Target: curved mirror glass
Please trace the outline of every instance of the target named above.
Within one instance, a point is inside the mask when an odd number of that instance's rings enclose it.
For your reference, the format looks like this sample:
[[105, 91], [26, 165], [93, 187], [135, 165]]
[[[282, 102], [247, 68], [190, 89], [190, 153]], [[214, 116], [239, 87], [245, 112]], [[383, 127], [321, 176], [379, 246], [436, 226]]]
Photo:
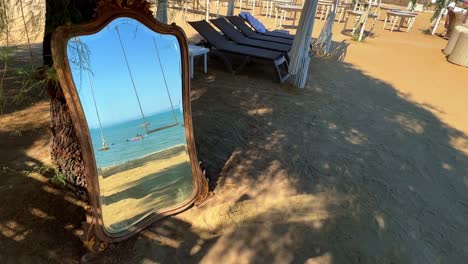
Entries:
[[98, 172], [103, 221], [106, 230], [111, 233], [124, 231], [154, 212], [161, 212], [182, 206], [194, 196], [194, 184], [188, 152], [187, 152], [182, 102], [181, 56], [179, 43], [175, 36], [155, 33], [136, 20], [128, 18], [120, 18], [113, 21], [96, 34], [76, 37], [69, 40], [67, 44], [67, 54], [73, 78], [88, 126]]

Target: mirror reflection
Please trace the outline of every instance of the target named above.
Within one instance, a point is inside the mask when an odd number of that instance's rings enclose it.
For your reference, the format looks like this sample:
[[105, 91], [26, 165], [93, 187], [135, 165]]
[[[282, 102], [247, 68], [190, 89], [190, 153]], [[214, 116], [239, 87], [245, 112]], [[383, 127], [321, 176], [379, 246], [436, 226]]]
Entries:
[[181, 206], [195, 195], [185, 133], [182, 100], [181, 57], [179, 44], [175, 36], [158, 34], [137, 21], [129, 18], [120, 18], [113, 21], [96, 34], [71, 38], [67, 45], [67, 54], [75, 84], [88, 126], [98, 171], [103, 220], [106, 230], [112, 233], [123, 231], [145, 218], [149, 213], [166, 211]]

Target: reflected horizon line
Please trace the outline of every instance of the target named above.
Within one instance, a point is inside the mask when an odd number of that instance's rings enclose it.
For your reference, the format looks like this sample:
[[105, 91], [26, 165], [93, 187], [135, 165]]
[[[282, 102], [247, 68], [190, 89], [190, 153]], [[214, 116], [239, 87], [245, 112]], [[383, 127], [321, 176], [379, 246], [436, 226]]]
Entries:
[[[133, 121], [142, 120], [141, 116], [137, 116], [134, 118], [130, 118], [123, 120], [110, 123], [103, 123], [102, 128], [109, 128], [120, 125], [124, 123], [125, 123]], [[148, 114], [147, 116], [148, 118], [152, 117], [156, 115], [167, 113], [172, 113], [172, 109], [170, 106], [166, 108], [161, 110], [157, 110], [154, 112]], [[99, 124], [89, 125], [88, 123], [88, 126], [90, 130], [94, 130], [99, 129]], [[179, 110], [183, 116], [180, 105], [179, 107], [174, 107], [174, 110]]]

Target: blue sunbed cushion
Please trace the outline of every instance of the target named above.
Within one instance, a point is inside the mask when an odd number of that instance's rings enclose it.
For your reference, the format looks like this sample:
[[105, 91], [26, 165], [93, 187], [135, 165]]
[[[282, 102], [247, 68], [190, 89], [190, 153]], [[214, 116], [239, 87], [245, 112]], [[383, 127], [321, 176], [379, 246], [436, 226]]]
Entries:
[[264, 33], [267, 31], [266, 27], [257, 19], [250, 13], [248, 12], [240, 12], [240, 16], [248, 21], [254, 27], [257, 32]]

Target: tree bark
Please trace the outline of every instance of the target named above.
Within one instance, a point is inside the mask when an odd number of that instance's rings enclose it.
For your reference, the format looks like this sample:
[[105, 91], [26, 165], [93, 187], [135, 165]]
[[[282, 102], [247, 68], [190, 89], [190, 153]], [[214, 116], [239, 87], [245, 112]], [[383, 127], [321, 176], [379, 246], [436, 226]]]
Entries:
[[[51, 104], [50, 108], [52, 137], [51, 150], [51, 159], [58, 173], [64, 175], [68, 186], [79, 196], [83, 199], [87, 199], [86, 185], [81, 147], [78, 141], [71, 119], [69, 109], [65, 101], [60, 85], [50, 80], [47, 85], [47, 91], [51, 99]], [[51, 53], [51, 44], [52, 32], [58, 27], [64, 24], [69, 23], [76, 24], [85, 22], [91, 19], [96, 4], [96, 0], [46, 0], [46, 11], [45, 32], [43, 42], [43, 67], [51, 67], [53, 64], [53, 59]]]

